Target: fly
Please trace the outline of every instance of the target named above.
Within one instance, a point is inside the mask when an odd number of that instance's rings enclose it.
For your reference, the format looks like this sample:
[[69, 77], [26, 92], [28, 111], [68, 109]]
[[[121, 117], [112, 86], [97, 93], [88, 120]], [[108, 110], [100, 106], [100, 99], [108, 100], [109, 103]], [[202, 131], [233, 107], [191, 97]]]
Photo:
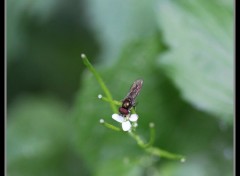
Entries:
[[135, 107], [135, 100], [139, 93], [142, 87], [143, 81], [144, 80], [138, 79], [140, 80], [136, 80], [131, 87], [128, 94], [127, 95], [122, 102], [122, 105], [119, 109], [120, 114], [124, 116], [128, 115], [129, 114], [132, 107]]

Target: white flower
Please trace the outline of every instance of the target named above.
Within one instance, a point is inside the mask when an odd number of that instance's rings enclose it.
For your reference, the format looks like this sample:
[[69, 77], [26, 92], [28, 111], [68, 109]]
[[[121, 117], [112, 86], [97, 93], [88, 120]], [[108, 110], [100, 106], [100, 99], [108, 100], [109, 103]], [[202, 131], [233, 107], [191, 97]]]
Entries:
[[131, 122], [136, 122], [138, 119], [138, 115], [136, 114], [131, 114], [129, 117], [129, 115], [125, 117], [122, 116], [118, 114], [113, 114], [112, 117], [113, 119], [120, 123], [122, 123], [122, 127], [123, 131], [128, 131], [130, 130], [132, 126]]

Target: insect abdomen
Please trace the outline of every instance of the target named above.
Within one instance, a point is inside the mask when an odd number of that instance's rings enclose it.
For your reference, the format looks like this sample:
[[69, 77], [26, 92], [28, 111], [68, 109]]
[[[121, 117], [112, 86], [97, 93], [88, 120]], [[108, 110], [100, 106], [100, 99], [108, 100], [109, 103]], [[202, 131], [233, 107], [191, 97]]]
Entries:
[[122, 107], [120, 107], [119, 110], [120, 113], [124, 115], [128, 115], [129, 114], [129, 110]]

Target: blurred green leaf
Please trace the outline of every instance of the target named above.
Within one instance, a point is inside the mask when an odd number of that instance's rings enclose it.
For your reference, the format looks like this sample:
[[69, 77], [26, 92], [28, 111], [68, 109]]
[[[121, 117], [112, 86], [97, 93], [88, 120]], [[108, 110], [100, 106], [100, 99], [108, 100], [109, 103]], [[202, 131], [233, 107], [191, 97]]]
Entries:
[[7, 37], [8, 62], [12, 61], [12, 59], [19, 59], [19, 54], [21, 54], [28, 50], [27, 45], [26, 47], [27, 35], [29, 34], [24, 33], [23, 22], [24, 24], [23, 17], [26, 16], [31, 16], [35, 17], [38, 22], [41, 23], [47, 20], [55, 11], [58, 6], [59, 1], [55, 0], [37, 0], [33, 1], [29, 0], [24, 0], [18, 1], [12, 0], [8, 0], [6, 4], [7, 4]]
[[152, 0], [141, 0], [143, 1], [134, 0], [126, 2], [125, 1], [117, 0], [113, 1], [109, 0], [97, 1], [99, 0], [87, 0], [86, 3], [87, 12], [90, 19], [89, 21], [93, 27], [95, 33], [101, 44], [102, 49], [102, 53], [101, 57], [103, 61], [107, 64], [111, 63], [115, 61], [119, 58], [119, 54], [121, 54], [122, 48], [128, 43], [133, 41], [137, 41], [142, 38], [148, 36], [157, 31], [157, 25], [155, 19], [154, 8]]
[[173, 81], [176, 86], [180, 89], [183, 97], [198, 109], [203, 110], [223, 119], [227, 122], [232, 123], [233, 117], [233, 60], [233, 6], [227, 6], [220, 1], [203, 1], [159, 1], [158, 12], [159, 25], [160, 29], [163, 33], [164, 37], [169, 49], [166, 53], [160, 55], [159, 60], [159, 65]]
[[[76, 169], [71, 169], [75, 167], [81, 168], [82, 163], [79, 160], [70, 149], [71, 146], [70, 141], [70, 120], [67, 114], [67, 106], [52, 98], [45, 98], [21, 97], [8, 109], [7, 136], [7, 171], [8, 175], [20, 175], [24, 176], [41, 175], [75, 175]], [[84, 173], [84, 169], [82, 169], [82, 173]]]
[[137, 176], [141, 175], [143, 168], [142, 169], [140, 165], [139, 167], [139, 161], [133, 160], [130, 161], [128, 157], [121, 159], [113, 159], [105, 161], [101, 163], [97, 166], [97, 169], [95, 175], [98, 176], [115, 175], [133, 176]]

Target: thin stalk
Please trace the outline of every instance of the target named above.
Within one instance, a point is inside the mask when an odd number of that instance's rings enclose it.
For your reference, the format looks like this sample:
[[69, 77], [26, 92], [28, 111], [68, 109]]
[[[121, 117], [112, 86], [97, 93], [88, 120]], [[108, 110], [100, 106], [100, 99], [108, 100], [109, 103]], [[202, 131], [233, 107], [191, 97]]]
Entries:
[[149, 147], [153, 145], [155, 138], [155, 131], [154, 124], [152, 123], [150, 123], [149, 127], [150, 125], [150, 137], [149, 141], [145, 146], [145, 147]]
[[100, 122], [102, 125], [112, 130], [117, 131], [123, 131], [121, 129], [113, 125], [106, 122], [102, 119], [101, 118]]
[[122, 104], [122, 102], [114, 100], [111, 100], [106, 97], [103, 96], [99, 99], [103, 99], [102, 100], [110, 103], [110, 102], [116, 105], [121, 106]]
[[171, 153], [167, 151], [154, 147], [149, 147], [145, 149], [146, 151], [147, 152], [153, 155], [169, 159], [176, 159], [181, 161], [182, 162], [186, 161], [185, 160], [184, 156], [176, 154]]
[[109, 101], [111, 108], [112, 109], [115, 114], [116, 112], [117, 114], [118, 110], [114, 103], [113, 104], [113, 99], [111, 94], [104, 82], [99, 74], [92, 65], [89, 61], [85, 54], [82, 54], [81, 57], [83, 61], [83, 62], [87, 68], [91, 71], [100, 85], [103, 91], [108, 99], [112, 101]]
[[[163, 150], [159, 148], [155, 147], [152, 146], [153, 140], [154, 142], [155, 133], [152, 127], [151, 130], [151, 135], [149, 143], [147, 143], [145, 144], [143, 140], [135, 133], [131, 132], [129, 132], [130, 136], [135, 139], [138, 145], [142, 148], [148, 153], [156, 156], [165, 158], [169, 159], [173, 159], [180, 160], [182, 162], [186, 161], [185, 160], [184, 156], [176, 154]], [[153, 134], [154, 132], [154, 136]]]

